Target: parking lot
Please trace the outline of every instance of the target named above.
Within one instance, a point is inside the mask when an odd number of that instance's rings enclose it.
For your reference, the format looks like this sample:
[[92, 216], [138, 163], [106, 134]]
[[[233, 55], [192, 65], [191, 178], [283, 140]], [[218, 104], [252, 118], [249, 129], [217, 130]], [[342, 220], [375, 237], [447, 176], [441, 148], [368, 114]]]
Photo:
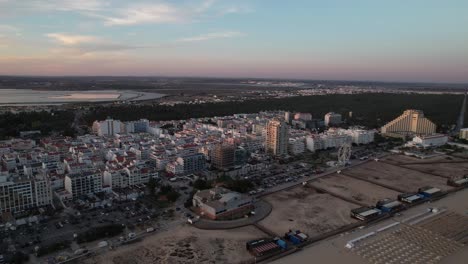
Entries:
[[[155, 204], [145, 199], [132, 199], [128, 201], [122, 201], [114, 200], [103, 206], [91, 208], [83, 208], [81, 202], [71, 202], [67, 203], [68, 207], [62, 210], [57, 211], [54, 215], [43, 219], [36, 224], [18, 226], [16, 230], [6, 229], [2, 229], [1, 233], [2, 241], [2, 252], [16, 250], [20, 250], [26, 253], [34, 253], [36, 248], [45, 248], [62, 242], [69, 246], [71, 242], [70, 254], [73, 254], [73, 249], [80, 247], [75, 243], [75, 236], [85, 232], [91, 228], [95, 228], [113, 225], [124, 225], [123, 235], [134, 232], [141, 232], [151, 227], [156, 229], [164, 226], [165, 222], [170, 222], [174, 213], [172, 209], [168, 209], [160, 208]], [[80, 246], [85, 247], [88, 245], [84, 244]]]

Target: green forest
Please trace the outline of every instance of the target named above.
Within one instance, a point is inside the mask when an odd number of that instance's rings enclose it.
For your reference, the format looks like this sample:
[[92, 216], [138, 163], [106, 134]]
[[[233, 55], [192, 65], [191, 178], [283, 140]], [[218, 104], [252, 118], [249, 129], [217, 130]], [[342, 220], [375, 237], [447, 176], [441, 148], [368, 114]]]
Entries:
[[464, 96], [455, 95], [377, 94], [356, 94], [354, 95], [341, 95], [307, 96], [278, 99], [252, 100], [240, 102], [212, 103], [208, 104], [165, 106], [136, 105], [105, 107], [96, 107], [87, 114], [86, 119], [89, 124], [96, 120], [101, 120], [110, 117], [124, 121], [145, 118], [152, 120], [174, 120], [201, 117], [221, 116], [237, 113], [252, 113], [267, 110], [282, 110], [312, 113], [314, 118], [322, 119], [325, 113], [332, 111], [340, 113], [347, 118], [349, 112], [353, 111], [353, 118], [348, 120], [352, 124], [358, 124], [377, 128], [401, 114], [406, 109], [418, 109], [423, 110], [426, 116], [441, 126], [455, 124]]
[[[267, 110], [282, 110], [312, 113], [314, 118], [322, 119], [325, 113], [332, 111], [341, 113], [349, 125], [362, 125], [372, 128], [378, 128], [399, 115], [406, 109], [418, 109], [423, 110], [426, 116], [437, 124], [440, 129], [444, 130], [455, 123], [464, 97], [460, 95], [428, 95], [406, 94], [355, 94], [353, 95], [335, 95], [294, 97], [278, 99], [252, 100], [241, 102], [212, 103], [191, 105], [187, 104], [171, 106], [151, 105], [118, 105], [106, 106], [92, 105], [89, 110], [84, 114], [83, 118], [87, 125], [91, 125], [94, 120], [102, 120], [108, 117], [125, 121], [143, 118], [156, 121], [185, 119], [190, 118], [230, 115], [236, 113], [252, 113]], [[9, 113], [0, 115], [0, 139], [18, 136], [20, 131], [31, 130], [41, 130], [44, 136], [54, 132], [69, 135], [74, 135], [71, 126], [75, 114], [70, 110], [50, 112], [37, 112], [13, 114]], [[348, 117], [349, 112], [353, 113], [352, 118]]]

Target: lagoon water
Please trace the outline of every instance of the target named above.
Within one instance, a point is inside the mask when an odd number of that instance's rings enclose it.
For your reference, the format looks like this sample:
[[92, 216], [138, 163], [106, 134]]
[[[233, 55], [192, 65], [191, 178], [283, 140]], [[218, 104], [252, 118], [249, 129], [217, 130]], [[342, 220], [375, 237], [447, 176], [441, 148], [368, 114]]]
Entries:
[[134, 91], [101, 90], [85, 91], [49, 91], [43, 90], [21, 89], [0, 89], [0, 104], [57, 104], [77, 102], [104, 102], [130, 100], [145, 100], [156, 99], [164, 96], [163, 94]]

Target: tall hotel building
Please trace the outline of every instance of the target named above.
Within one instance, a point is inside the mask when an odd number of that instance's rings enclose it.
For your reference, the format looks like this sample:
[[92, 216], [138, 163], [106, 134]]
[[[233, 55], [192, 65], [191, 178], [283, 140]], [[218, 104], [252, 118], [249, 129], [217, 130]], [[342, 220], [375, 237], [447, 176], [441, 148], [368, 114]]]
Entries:
[[288, 128], [285, 122], [277, 120], [273, 120], [268, 123], [266, 131], [266, 141], [265, 148], [267, 153], [277, 156], [286, 155], [288, 148]]
[[384, 135], [394, 137], [404, 137], [412, 135], [430, 135], [436, 133], [436, 126], [433, 122], [428, 119], [424, 117], [424, 113], [420, 110], [406, 110], [402, 115], [387, 124], [381, 128], [381, 133]]

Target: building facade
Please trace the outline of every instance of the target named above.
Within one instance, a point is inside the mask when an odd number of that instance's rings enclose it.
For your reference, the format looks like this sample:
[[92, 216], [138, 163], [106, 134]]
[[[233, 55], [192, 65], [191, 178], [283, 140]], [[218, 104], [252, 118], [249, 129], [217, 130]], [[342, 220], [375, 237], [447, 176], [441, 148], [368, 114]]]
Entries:
[[199, 191], [194, 194], [192, 202], [194, 207], [199, 210], [200, 214], [205, 217], [215, 220], [230, 220], [240, 218], [249, 213], [254, 209], [254, 201], [252, 197], [242, 194], [220, 187], [217, 187], [212, 189]]
[[405, 137], [411, 135], [430, 135], [436, 133], [436, 126], [433, 122], [426, 118], [421, 110], [406, 110], [403, 114], [385, 125], [381, 129], [381, 133], [386, 136], [397, 137]]
[[52, 192], [50, 184], [47, 178], [39, 175], [38, 176], [28, 177], [24, 176], [20, 177], [14, 177], [0, 176], [0, 213], [7, 212], [15, 213], [25, 211], [34, 208], [50, 205], [52, 202]]
[[204, 155], [200, 153], [195, 153], [197, 154], [189, 155], [177, 158], [177, 163], [180, 164], [183, 168], [183, 174], [185, 175], [199, 172], [205, 169], [206, 164], [206, 160]]
[[103, 187], [102, 182], [102, 176], [100, 172], [94, 171], [86, 171], [84, 172], [66, 175], [64, 183], [65, 190], [71, 194], [73, 198], [76, 198], [85, 195], [97, 193], [102, 191]]
[[460, 128], [459, 137], [461, 139], [463, 139], [468, 140], [468, 128], [462, 128], [461, 130]]
[[312, 119], [312, 114], [308, 113], [297, 113], [294, 115], [294, 119], [297, 120], [311, 121]]
[[114, 120], [109, 118], [103, 121], [94, 121], [92, 128], [93, 132], [98, 135], [101, 136], [111, 136], [122, 133], [124, 129], [124, 125], [121, 121], [117, 120]]
[[288, 144], [288, 152], [292, 155], [298, 155], [304, 152], [305, 150], [305, 138], [303, 137], [299, 138], [290, 138]]
[[266, 131], [266, 141], [265, 146], [266, 152], [272, 155], [277, 156], [286, 155], [288, 147], [288, 128], [285, 122], [277, 120], [273, 120], [268, 123]]
[[418, 136], [414, 137], [411, 143], [414, 145], [424, 147], [424, 148], [429, 147], [434, 147], [441, 146], [447, 144], [448, 140], [448, 136], [447, 135], [439, 134], [433, 134], [435, 135], [422, 136]]
[[220, 170], [229, 169], [235, 166], [235, 146], [228, 144], [219, 144], [215, 146], [211, 152], [211, 163], [213, 167]]
[[325, 114], [324, 120], [325, 124], [325, 126], [329, 126], [338, 125], [342, 123], [342, 118], [341, 114], [336, 113], [332, 112], [328, 112], [330, 113]]

